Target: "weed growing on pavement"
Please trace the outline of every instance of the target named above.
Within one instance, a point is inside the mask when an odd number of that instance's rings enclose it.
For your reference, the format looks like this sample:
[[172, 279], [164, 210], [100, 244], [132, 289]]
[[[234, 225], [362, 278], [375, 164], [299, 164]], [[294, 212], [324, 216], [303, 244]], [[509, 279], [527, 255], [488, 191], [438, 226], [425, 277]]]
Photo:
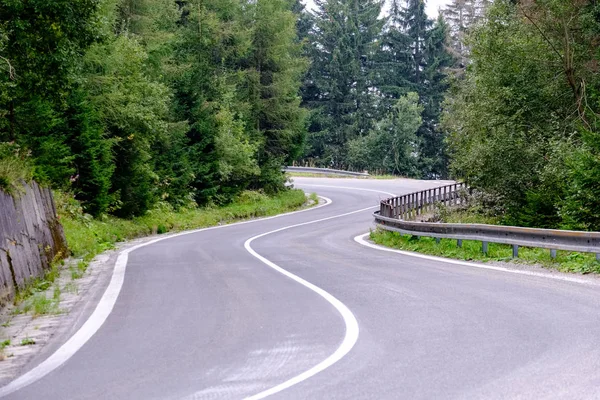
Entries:
[[32, 338], [27, 337], [23, 339], [22, 339], [20, 344], [22, 345], [20, 346], [25, 346], [32, 345], [36, 344], [35, 340]]

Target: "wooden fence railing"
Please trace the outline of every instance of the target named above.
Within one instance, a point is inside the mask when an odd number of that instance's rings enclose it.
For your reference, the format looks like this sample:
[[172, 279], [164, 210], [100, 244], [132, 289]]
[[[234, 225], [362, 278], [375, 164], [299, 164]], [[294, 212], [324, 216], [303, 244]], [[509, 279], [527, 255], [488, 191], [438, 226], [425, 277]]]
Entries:
[[405, 220], [411, 220], [422, 214], [433, 211], [436, 204], [442, 204], [446, 206], [456, 205], [466, 200], [467, 186], [463, 183], [456, 183], [441, 187], [422, 191], [382, 200], [380, 206], [380, 215], [387, 218], [395, 218]]

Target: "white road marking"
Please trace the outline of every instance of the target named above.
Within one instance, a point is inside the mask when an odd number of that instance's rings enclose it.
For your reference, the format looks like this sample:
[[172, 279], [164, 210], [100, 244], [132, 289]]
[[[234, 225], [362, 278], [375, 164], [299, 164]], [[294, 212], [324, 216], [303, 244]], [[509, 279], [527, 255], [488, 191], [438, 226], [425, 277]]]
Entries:
[[[335, 307], [342, 317], [345, 323], [345, 336], [342, 342], [335, 352], [321, 362], [310, 369], [274, 387], [254, 395], [247, 397], [246, 400], [259, 400], [280, 392], [310, 378], [334, 364], [351, 351], [358, 339], [359, 333], [359, 328], [357, 320], [351, 311], [340, 301], [328, 292], [282, 268], [259, 254], [251, 247], [251, 243], [255, 240], [271, 234], [298, 227], [321, 222], [354, 214], [370, 210], [376, 207], [372, 206], [370, 207], [338, 215], [285, 227], [255, 236], [249, 239], [245, 242], [244, 246], [248, 252], [268, 266], [299, 283], [318, 294]], [[332, 200], [322, 197], [329, 202]]]
[[559, 275], [554, 275], [547, 273], [511, 269], [503, 267], [487, 265], [479, 263], [469, 262], [445, 258], [433, 256], [412, 252], [394, 249], [382, 246], [368, 242], [365, 238], [371, 233], [365, 233], [355, 237], [354, 240], [361, 245], [382, 251], [390, 252], [412, 257], [449, 264], [465, 266], [482, 269], [491, 270], [523, 275], [546, 278], [563, 281], [594, 286], [599, 286], [600, 282], [596, 282], [575, 277]]
[[77, 352], [102, 326], [112, 311], [123, 285], [129, 253], [143, 247], [148, 246], [167, 239], [201, 232], [205, 231], [258, 222], [313, 210], [330, 205], [331, 201], [314, 207], [269, 217], [230, 224], [183, 232], [162, 237], [133, 247], [122, 251], [117, 258], [110, 282], [94, 311], [77, 332], [57, 350], [44, 361], [29, 371], [4, 386], [0, 390], [0, 397], [4, 397], [37, 381], [63, 364]]
[[327, 185], [311, 184], [299, 182], [299, 186], [317, 187], [347, 189], [352, 190], [365, 191], [379, 193], [391, 196], [392, 197], [396, 197], [396, 194], [391, 193], [379, 190], [362, 188], [349, 187], [343, 186]]

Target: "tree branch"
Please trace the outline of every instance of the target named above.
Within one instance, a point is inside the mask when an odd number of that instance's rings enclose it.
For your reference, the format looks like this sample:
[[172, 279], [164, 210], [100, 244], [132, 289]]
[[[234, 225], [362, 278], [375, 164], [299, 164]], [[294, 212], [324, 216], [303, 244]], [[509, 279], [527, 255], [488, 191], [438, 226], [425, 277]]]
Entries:
[[15, 70], [8, 59], [2, 56], [0, 56], [0, 59], [6, 62], [8, 66], [9, 70], [9, 78], [12, 80], [16, 79], [15, 78]]

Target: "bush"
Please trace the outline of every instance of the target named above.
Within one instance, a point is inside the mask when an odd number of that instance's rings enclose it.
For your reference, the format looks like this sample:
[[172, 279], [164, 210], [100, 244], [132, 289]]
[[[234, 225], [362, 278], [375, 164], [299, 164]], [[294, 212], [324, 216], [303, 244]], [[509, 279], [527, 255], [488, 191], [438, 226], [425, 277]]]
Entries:
[[19, 146], [11, 142], [0, 142], [0, 189], [8, 193], [14, 193], [20, 187], [20, 183], [29, 181], [32, 179], [33, 169], [29, 161], [29, 153], [25, 151]]

